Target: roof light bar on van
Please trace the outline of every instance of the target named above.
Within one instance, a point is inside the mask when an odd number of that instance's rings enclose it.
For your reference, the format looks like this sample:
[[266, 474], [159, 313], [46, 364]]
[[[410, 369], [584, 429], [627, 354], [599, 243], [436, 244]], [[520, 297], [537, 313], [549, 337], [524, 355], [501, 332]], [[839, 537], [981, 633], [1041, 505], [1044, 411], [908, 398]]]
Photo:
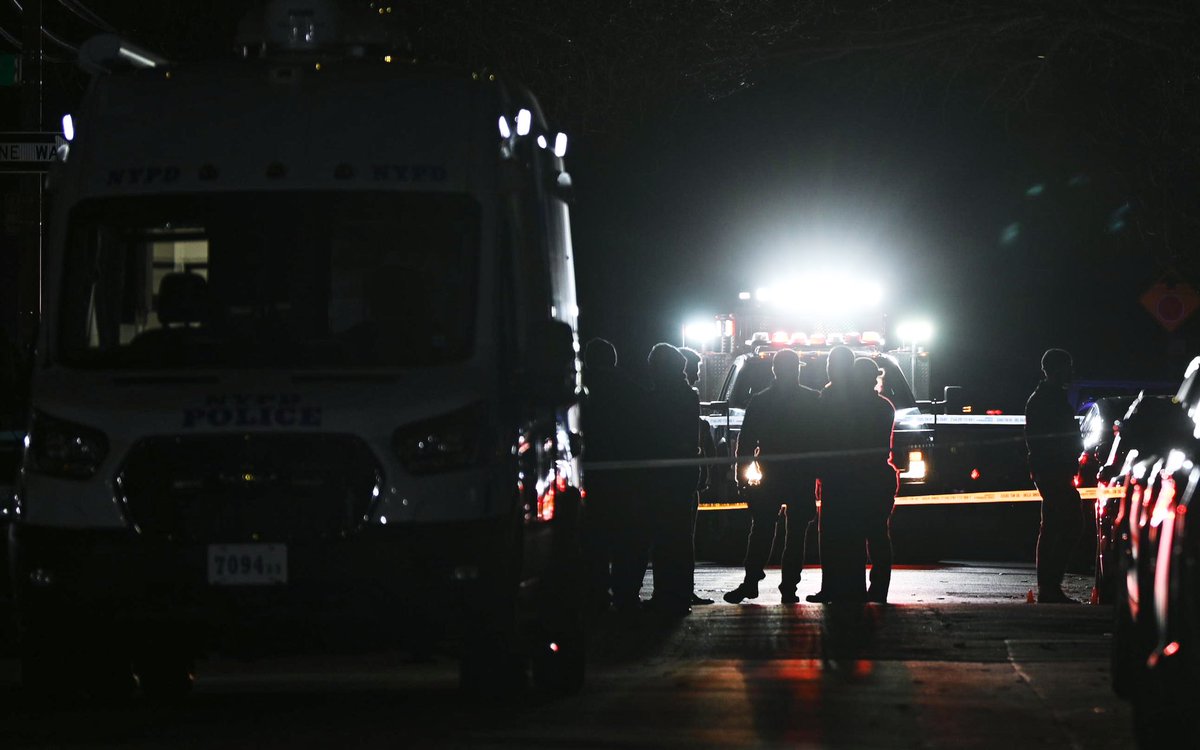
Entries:
[[884, 340], [880, 332], [874, 331], [866, 331], [862, 333], [861, 342], [865, 345], [884, 345]]

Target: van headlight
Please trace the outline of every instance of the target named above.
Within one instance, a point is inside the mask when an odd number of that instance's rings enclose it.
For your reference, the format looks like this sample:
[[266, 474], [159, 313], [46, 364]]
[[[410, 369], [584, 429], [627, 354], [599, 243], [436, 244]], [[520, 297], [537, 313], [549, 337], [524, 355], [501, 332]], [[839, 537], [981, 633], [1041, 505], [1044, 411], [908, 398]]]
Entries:
[[393, 449], [401, 463], [408, 472], [415, 475], [440, 473], [464, 469], [479, 463], [482, 443], [481, 437], [485, 427], [485, 405], [480, 402], [450, 413], [398, 428], [393, 434]]
[[93, 477], [107, 455], [109, 448], [107, 437], [100, 430], [53, 417], [35, 411], [26, 441], [28, 469], [33, 472], [56, 477], [84, 480]]

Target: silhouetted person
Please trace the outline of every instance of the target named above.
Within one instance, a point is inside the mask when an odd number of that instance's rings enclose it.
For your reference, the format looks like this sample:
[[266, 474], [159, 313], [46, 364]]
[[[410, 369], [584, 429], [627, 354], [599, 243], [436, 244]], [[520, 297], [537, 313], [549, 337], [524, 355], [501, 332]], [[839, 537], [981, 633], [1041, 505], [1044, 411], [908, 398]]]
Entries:
[[[631, 545], [623, 545], [620, 572], [614, 570], [614, 602], [626, 606], [636, 600], [645, 568], [645, 542], [649, 542], [655, 571], [654, 609], [670, 615], [686, 615], [690, 610], [690, 599], [693, 592], [692, 515], [697, 480], [695, 466], [661, 466], [637, 471], [639, 507], [649, 526], [636, 528]], [[698, 422], [699, 418], [699, 399], [684, 377], [685, 358], [673, 345], [662, 343], [653, 346], [648, 358], [651, 386], [639, 421], [646, 459], [695, 459], [699, 452]]]
[[1039, 603], [1077, 603], [1063, 592], [1061, 587], [1071, 550], [1080, 534], [1082, 518], [1081, 499], [1073, 481], [1082, 447], [1081, 435], [1065, 391], [1072, 378], [1072, 358], [1066, 350], [1049, 348], [1041, 359], [1043, 378], [1027, 401], [1025, 432], [1031, 476], [1042, 498], [1041, 518], [1036, 557]]
[[[695, 349], [683, 347], [678, 350], [685, 356], [685, 378], [690, 387], [698, 393], [702, 357]], [[698, 473], [696, 501], [693, 505], [692, 524], [692, 544], [693, 576], [694, 580], [695, 542], [695, 531], [700, 495], [709, 488], [712, 477], [711, 467], [703, 464]], [[712, 458], [716, 456], [715, 443], [707, 423], [700, 419], [699, 424], [700, 453], [703, 458]], [[693, 591], [690, 599], [692, 606], [713, 604], [714, 600], [700, 596]]]
[[[619, 461], [638, 457], [636, 447], [630, 444], [629, 436], [643, 402], [644, 390], [617, 369], [617, 353], [610, 341], [594, 337], [584, 348], [584, 382], [588, 390], [582, 408], [586, 460], [590, 462]], [[610, 569], [616, 549], [635, 521], [638, 510], [634, 504], [635, 486], [629, 469], [601, 469], [586, 473], [587, 498], [585, 502], [582, 541], [586, 571], [587, 599], [593, 611], [604, 611], [610, 604]]]
[[[758, 583], [765, 578], [764, 566], [769, 559], [778, 524], [784, 540], [780, 589], [782, 603], [799, 602], [796, 591], [803, 570], [807, 530], [816, 513], [815, 496], [816, 476], [812, 462], [803, 459], [771, 460], [769, 456], [785, 456], [808, 453], [813, 449], [819, 398], [818, 392], [799, 384], [800, 358], [793, 350], [781, 350], [774, 355], [772, 385], [753, 396], [747, 406], [736, 450], [739, 459], [751, 459], [757, 450], [764, 457], [758, 462], [762, 472], [761, 484], [745, 493], [751, 516], [751, 527], [747, 540], [744, 580], [738, 587], [724, 595], [726, 602], [735, 603], [758, 597]], [[744, 472], [744, 465], [739, 460], [739, 472]]]
[[864, 601], [866, 596], [864, 580], [865, 556], [864, 509], [856, 500], [856, 477], [854, 421], [855, 402], [852, 381], [855, 356], [852, 350], [844, 346], [837, 346], [830, 351], [827, 361], [828, 382], [820, 394], [820, 422], [822, 426], [822, 450], [825, 455], [818, 467], [821, 507], [819, 521], [820, 552], [822, 569], [822, 590], [805, 598], [813, 602], [844, 601]]
[[895, 412], [893, 404], [879, 393], [883, 371], [868, 356], [854, 360], [851, 380], [855, 410], [854, 440], [859, 468], [856, 473], [859, 483], [857, 501], [863, 509], [863, 526], [867, 552], [871, 562], [867, 600], [886, 603], [892, 572], [892, 547], [890, 535], [890, 521], [898, 488], [898, 473], [892, 462], [892, 449]]

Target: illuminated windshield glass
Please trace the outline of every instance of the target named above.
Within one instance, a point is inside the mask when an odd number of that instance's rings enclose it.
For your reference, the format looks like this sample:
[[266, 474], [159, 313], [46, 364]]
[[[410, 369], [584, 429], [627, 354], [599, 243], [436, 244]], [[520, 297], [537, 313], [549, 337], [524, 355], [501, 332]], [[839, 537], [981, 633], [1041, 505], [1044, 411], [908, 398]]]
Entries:
[[275, 192], [118, 198], [90, 201], [72, 211], [59, 329], [62, 358], [69, 366], [149, 369], [202, 366], [241, 367], [381, 367], [434, 365], [464, 360], [471, 353], [479, 237], [479, 205], [466, 196], [437, 194]]

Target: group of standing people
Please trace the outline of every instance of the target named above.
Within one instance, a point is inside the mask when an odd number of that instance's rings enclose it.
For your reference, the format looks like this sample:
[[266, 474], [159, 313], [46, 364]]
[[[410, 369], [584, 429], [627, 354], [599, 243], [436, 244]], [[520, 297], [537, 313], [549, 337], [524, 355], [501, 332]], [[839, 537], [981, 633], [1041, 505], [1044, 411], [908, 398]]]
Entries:
[[[800, 384], [800, 355], [786, 348], [773, 355], [773, 385], [754, 395], [748, 404], [736, 448], [739, 485], [752, 517], [746, 552], [744, 582], [723, 597], [733, 603], [757, 597], [779, 524], [783, 538], [781, 596], [784, 603], [799, 602], [796, 591], [804, 564], [807, 532], [820, 504], [820, 549], [824, 574], [822, 589], [806, 598], [811, 602], [886, 601], [891, 571], [890, 518], [897, 488], [897, 472], [891, 461], [893, 405], [879, 393], [882, 372], [870, 358], [857, 358], [848, 347], [836, 347], [829, 353], [826, 386], [820, 392]], [[650, 384], [644, 387], [621, 373], [612, 344], [595, 338], [585, 347], [585, 371], [589, 392], [585, 407], [589, 461], [605, 467], [589, 474], [584, 547], [589, 566], [589, 586], [596, 608], [632, 609], [641, 606], [640, 591], [649, 561], [653, 560], [654, 594], [647, 606], [671, 615], [686, 615], [692, 605], [712, 603], [694, 593], [694, 534], [699, 492], [709, 483], [710, 468], [685, 459], [714, 455], [711, 434], [700, 416], [697, 390], [699, 358], [665, 343], [653, 346], [648, 358]], [[872, 564], [869, 589], [865, 587], [864, 572], [868, 553]], [[746, 471], [753, 462], [757, 473], [748, 480]]]
[[[827, 384], [819, 391], [800, 385], [799, 374], [804, 364], [796, 352], [784, 349], [773, 355], [773, 384], [749, 400], [737, 444], [739, 478], [745, 478], [750, 461], [756, 465], [755, 482], [740, 482], [752, 519], [747, 542], [744, 582], [723, 597], [732, 604], [757, 597], [778, 525], [784, 542], [780, 589], [782, 603], [798, 603], [797, 589], [803, 568], [808, 527], [818, 516], [823, 581], [821, 590], [805, 597], [810, 602], [861, 601], [886, 602], [891, 578], [892, 554], [889, 525], [898, 486], [898, 473], [891, 460], [894, 406], [879, 393], [883, 372], [870, 357], [856, 357], [849, 347], [839, 346], [830, 351], [827, 362]], [[864, 571], [868, 556], [871, 562], [870, 589], [865, 586]]]
[[698, 393], [685, 375], [688, 360], [678, 348], [664, 343], [654, 346], [648, 355], [649, 385], [641, 385], [618, 369], [615, 347], [604, 339], [592, 339], [585, 347], [584, 357], [588, 396], [584, 406], [589, 462], [609, 462], [609, 468], [589, 474], [583, 551], [588, 562], [588, 586], [594, 607], [629, 611], [641, 606], [640, 591], [649, 563], [653, 560], [654, 594], [647, 606], [669, 615], [685, 615], [693, 603], [710, 603], [693, 595], [694, 531], [699, 489], [707, 473], [694, 463], [703, 445]]

